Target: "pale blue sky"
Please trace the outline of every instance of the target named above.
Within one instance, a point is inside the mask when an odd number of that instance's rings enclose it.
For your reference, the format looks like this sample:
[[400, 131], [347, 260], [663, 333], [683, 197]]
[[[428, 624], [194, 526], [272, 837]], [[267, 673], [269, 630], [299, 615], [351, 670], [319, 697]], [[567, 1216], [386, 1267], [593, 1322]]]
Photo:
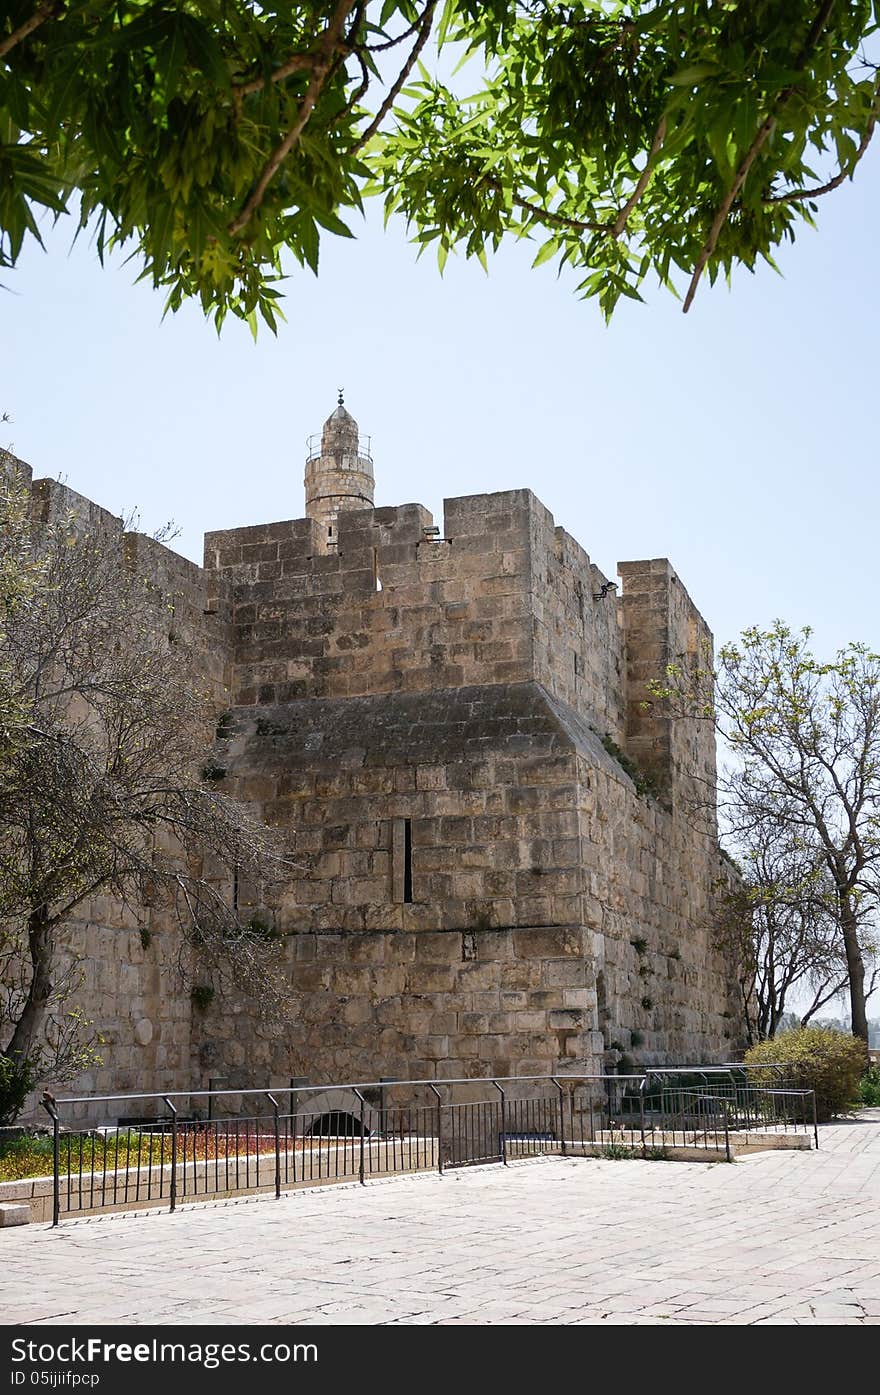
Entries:
[[354, 244], [326, 239], [319, 280], [294, 268], [286, 287], [288, 324], [254, 345], [246, 326], [229, 322], [220, 339], [195, 307], [161, 321], [162, 299], [120, 262], [102, 271], [85, 241], [68, 254], [70, 231], [62, 226], [48, 239], [49, 255], [31, 250], [1, 292], [0, 407], [13, 415], [5, 440], [41, 475], [62, 475], [70, 486], [118, 513], [137, 507], [147, 531], [173, 517], [183, 530], [174, 547], [200, 561], [203, 531], [302, 515], [304, 441], [333, 409], [337, 384], [345, 384], [347, 405], [373, 439], [378, 504], [420, 501], [440, 515], [443, 496], [529, 486], [610, 576], [618, 560], [668, 555], [720, 641], [777, 616], [814, 627], [819, 650], [857, 638], [880, 648], [876, 575], [878, 486], [875, 430], [879, 150], [870, 151], [855, 182], [822, 201], [820, 226], [780, 253], [783, 278], [768, 268], [736, 274], [733, 288], [703, 286], [689, 316], [658, 290], [643, 307], [623, 302], [608, 329], [594, 304], [575, 299], [571, 275], [558, 280], [550, 265], [531, 272], [529, 246], [511, 247], [493, 261], [487, 278], [477, 264], [450, 260], [442, 280], [430, 255], [419, 262], [400, 225], [383, 235], [378, 204]]

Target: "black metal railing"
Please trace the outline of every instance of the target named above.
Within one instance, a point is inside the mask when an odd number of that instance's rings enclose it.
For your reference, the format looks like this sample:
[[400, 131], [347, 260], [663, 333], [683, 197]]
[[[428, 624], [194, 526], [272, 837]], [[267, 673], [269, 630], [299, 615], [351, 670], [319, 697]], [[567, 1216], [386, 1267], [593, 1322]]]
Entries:
[[[340, 1085], [307, 1085], [301, 1079], [271, 1090], [211, 1090], [43, 1100], [53, 1124], [53, 1225], [64, 1215], [164, 1204], [173, 1212], [179, 1203], [291, 1188], [490, 1163], [502, 1163], [545, 1154], [660, 1157], [681, 1149], [730, 1159], [738, 1135], [812, 1134], [818, 1147], [813, 1091], [788, 1089], [783, 1077], [772, 1087], [756, 1084], [741, 1066], [720, 1071], [680, 1068], [629, 1075], [562, 1075], [471, 1080], [385, 1081]], [[90, 1129], [76, 1123], [77, 1110], [113, 1112], [118, 1123]]]

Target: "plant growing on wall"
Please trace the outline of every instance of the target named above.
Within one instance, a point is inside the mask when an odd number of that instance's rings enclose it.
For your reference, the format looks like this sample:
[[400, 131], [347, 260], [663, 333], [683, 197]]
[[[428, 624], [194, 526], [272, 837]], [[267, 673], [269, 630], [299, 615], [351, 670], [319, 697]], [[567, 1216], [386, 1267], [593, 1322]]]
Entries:
[[199, 773], [215, 715], [207, 695], [198, 691], [185, 645], [169, 643], [168, 597], [134, 568], [122, 528], [101, 531], [66, 517], [22, 533], [23, 497], [11, 461], [0, 459], [0, 577], [20, 573], [24, 581], [0, 597], [0, 709], [4, 714], [0, 768], [0, 1059], [10, 1083], [35, 1077], [62, 1079], [82, 1066], [89, 1036], [71, 1006], [78, 982], [78, 957], [65, 928], [97, 895], [146, 904], [175, 923], [181, 932], [182, 968], [197, 962], [219, 992], [228, 985], [256, 999], [262, 1017], [284, 1014], [284, 995], [276, 973], [278, 948], [228, 892], [235, 875], [255, 885], [278, 872], [283, 857], [272, 833]]

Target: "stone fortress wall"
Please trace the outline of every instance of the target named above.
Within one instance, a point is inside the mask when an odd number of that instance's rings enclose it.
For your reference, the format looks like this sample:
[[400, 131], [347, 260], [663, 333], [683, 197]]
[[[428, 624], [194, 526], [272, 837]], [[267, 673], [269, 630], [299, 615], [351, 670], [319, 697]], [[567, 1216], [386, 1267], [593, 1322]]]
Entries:
[[[620, 564], [621, 596], [528, 489], [446, 500], [442, 533], [420, 504], [373, 508], [371, 461], [341, 403], [305, 471], [309, 517], [206, 535], [203, 570], [142, 536], [130, 539], [131, 557], [175, 597], [174, 626], [217, 691], [218, 730], [209, 761], [223, 788], [249, 802], [283, 832], [293, 865], [283, 888], [250, 890], [254, 909], [282, 938], [290, 984], [291, 1026], [267, 1032], [238, 1004], [216, 1000], [198, 1009], [174, 969], [174, 930], [145, 911], [150, 943], [97, 902], [74, 930], [87, 952], [87, 1007], [110, 1040], [105, 1065], [80, 1082], [81, 1090], [182, 1089], [217, 1077], [242, 1087], [299, 1078], [333, 1081], [599, 1070], [619, 1064], [730, 1059], [736, 1048], [732, 969], [712, 945], [712, 887], [722, 873], [714, 824], [694, 817], [686, 797], [692, 774], [714, 778], [714, 740], [705, 726], [675, 723], [644, 704], [646, 683], [675, 659], [702, 652], [712, 636], [665, 559]], [[38, 509], [68, 508], [70, 492], [43, 480], [34, 486]]]
[[[172, 1089], [191, 1084], [191, 1045], [194, 1011], [188, 986], [180, 979], [178, 932], [151, 906], [125, 907], [113, 896], [94, 896], [79, 907], [63, 937], [63, 947], [80, 961], [77, 1001], [101, 1035], [103, 1064], [82, 1073], [77, 1080], [65, 1084], [60, 1093], [120, 1093], [141, 1089]], [[230, 645], [228, 625], [218, 607], [203, 569], [151, 538], [125, 528], [122, 520], [51, 477], [33, 480], [30, 467], [18, 461], [22, 479], [30, 483], [35, 527], [71, 520], [95, 534], [123, 538], [127, 560], [148, 581], [158, 622], [166, 629], [169, 644], [180, 645], [191, 661], [194, 681], [214, 696], [218, 714], [228, 702]], [[47, 1118], [34, 1102], [30, 1113], [41, 1123]]]

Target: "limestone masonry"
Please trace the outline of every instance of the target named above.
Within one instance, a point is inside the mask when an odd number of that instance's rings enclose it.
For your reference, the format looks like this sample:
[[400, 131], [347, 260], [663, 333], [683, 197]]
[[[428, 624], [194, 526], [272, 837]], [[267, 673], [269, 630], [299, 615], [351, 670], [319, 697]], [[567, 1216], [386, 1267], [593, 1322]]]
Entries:
[[[301, 1078], [327, 1082], [607, 1069], [635, 1064], [729, 1059], [737, 1049], [733, 973], [712, 944], [712, 887], [723, 873], [715, 828], [696, 819], [686, 796], [695, 778], [714, 781], [714, 740], [709, 724], [679, 723], [644, 705], [647, 683], [679, 656], [697, 655], [712, 636], [667, 560], [620, 563], [620, 595], [530, 490], [446, 499], [442, 529], [419, 503], [374, 509], [372, 456], [340, 399], [305, 467], [307, 517], [207, 534], [202, 570], [144, 536], [131, 535], [131, 554], [174, 605], [174, 628], [217, 693], [217, 741], [209, 756], [213, 778], [285, 831], [293, 865], [286, 886], [267, 903], [258, 889], [239, 889], [283, 936], [293, 1012], [286, 1032], [264, 1031], [241, 1006], [216, 999], [201, 1008], [177, 974], [175, 932], [150, 906], [134, 915], [98, 899], [70, 934], [87, 956], [82, 1001], [107, 1040], [104, 1065], [78, 1081], [80, 1091], [160, 1090], [205, 1086], [211, 1078], [244, 1087]], [[51, 480], [34, 483], [38, 518], [74, 508], [103, 528], [121, 523]]]

